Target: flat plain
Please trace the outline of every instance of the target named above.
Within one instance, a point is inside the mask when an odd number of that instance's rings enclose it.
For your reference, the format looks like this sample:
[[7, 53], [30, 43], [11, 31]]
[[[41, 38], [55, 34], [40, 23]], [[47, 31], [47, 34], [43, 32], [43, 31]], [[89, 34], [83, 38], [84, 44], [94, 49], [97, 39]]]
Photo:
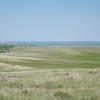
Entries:
[[100, 47], [63, 47], [55, 46], [57, 47], [51, 46], [51, 47], [21, 46], [17, 46], [12, 48], [12, 50], [8, 52], [0, 53], [0, 100], [99, 100], [100, 96]]

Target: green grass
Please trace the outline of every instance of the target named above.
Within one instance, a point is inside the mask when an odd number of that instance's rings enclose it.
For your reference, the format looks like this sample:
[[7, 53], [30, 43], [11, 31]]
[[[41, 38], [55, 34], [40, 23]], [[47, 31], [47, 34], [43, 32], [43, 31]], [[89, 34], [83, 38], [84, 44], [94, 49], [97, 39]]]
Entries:
[[72, 62], [62, 63], [58, 63], [46, 61], [38, 61], [35, 60], [31, 61], [26, 61], [28, 62], [23, 61], [19, 62], [7, 61], [0, 61], [7, 64], [15, 65], [24, 66], [24, 67], [27, 66], [34, 68], [44, 68], [49, 69], [47, 68], [52, 69], [65, 68], [99, 68], [100, 67], [100, 63], [98, 62], [91, 62], [93, 61], [89, 62], [85, 61], [87, 62]]
[[22, 47], [13, 47], [13, 51], [10, 52], [0, 53], [0, 100], [99, 100], [100, 98], [100, 68], [100, 47], [38, 47], [24, 46]]
[[0, 58], [0, 62], [6, 63], [7, 64], [23, 66], [28, 66], [34, 68], [55, 68], [53, 69], [58, 68], [99, 68], [100, 66], [100, 47], [19, 47], [19, 49], [17, 48], [14, 52], [8, 53], [6, 55], [11, 58], [6, 59], [8, 58]]

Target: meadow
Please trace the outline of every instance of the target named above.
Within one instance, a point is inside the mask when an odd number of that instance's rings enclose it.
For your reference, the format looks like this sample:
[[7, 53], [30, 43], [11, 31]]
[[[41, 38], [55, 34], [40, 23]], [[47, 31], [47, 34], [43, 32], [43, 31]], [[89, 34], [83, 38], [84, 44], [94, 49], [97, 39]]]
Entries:
[[0, 100], [99, 100], [100, 96], [100, 68], [99, 70], [100, 64], [100, 47], [73, 47], [50, 46], [52, 47], [45, 46], [47, 47], [27, 46], [17, 46], [10, 49], [13, 49], [9, 52], [4, 52], [0, 53]]

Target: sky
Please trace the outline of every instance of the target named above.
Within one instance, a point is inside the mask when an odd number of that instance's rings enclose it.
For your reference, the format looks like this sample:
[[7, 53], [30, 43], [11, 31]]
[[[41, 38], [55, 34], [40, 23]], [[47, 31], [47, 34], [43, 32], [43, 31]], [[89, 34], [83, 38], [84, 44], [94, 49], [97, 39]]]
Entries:
[[0, 0], [0, 41], [100, 41], [100, 0]]

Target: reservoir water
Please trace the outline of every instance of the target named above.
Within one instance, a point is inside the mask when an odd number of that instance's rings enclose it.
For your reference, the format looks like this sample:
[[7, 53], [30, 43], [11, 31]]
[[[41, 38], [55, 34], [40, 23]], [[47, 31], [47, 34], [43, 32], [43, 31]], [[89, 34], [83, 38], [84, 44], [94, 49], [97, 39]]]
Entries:
[[0, 45], [19, 45], [17, 46], [26, 45], [39, 46], [100, 46], [100, 42], [94, 41], [57, 41], [49, 42], [51, 41], [46, 42], [36, 41], [29, 41], [31, 42], [25, 41], [11, 41], [13, 42], [9, 41], [11, 42], [0, 42]]

